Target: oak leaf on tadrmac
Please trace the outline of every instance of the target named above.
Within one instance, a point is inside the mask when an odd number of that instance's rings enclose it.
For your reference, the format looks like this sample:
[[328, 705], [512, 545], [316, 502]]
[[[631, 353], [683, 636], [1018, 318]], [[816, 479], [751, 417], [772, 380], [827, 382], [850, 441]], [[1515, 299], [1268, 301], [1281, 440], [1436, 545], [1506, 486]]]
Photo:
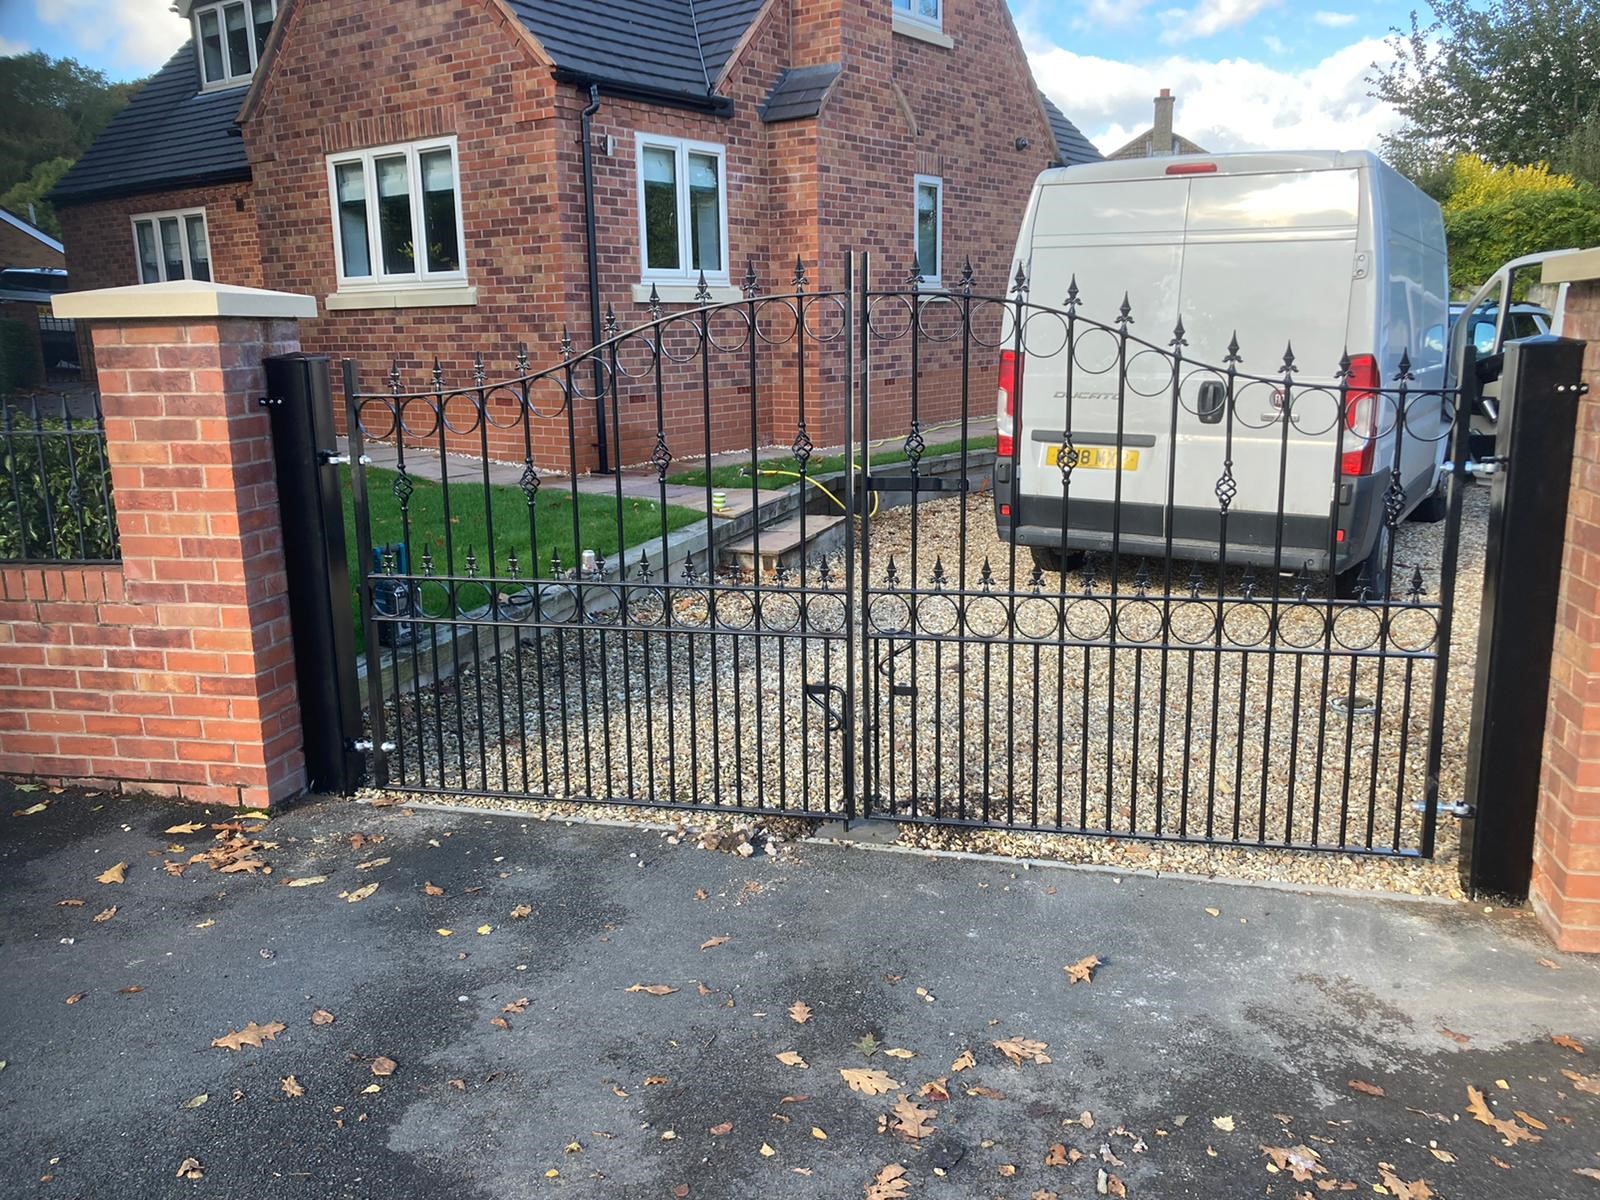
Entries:
[[246, 1045], [261, 1049], [263, 1042], [275, 1039], [277, 1035], [285, 1030], [286, 1026], [280, 1022], [271, 1022], [265, 1025], [260, 1025], [251, 1020], [243, 1029], [231, 1032], [212, 1041], [212, 1047], [237, 1051]]

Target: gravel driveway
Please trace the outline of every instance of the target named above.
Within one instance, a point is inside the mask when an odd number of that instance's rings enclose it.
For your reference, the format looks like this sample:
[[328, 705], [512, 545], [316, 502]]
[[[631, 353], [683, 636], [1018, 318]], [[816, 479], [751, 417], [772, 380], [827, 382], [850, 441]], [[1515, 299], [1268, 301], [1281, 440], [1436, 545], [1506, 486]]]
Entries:
[[[1422, 595], [1369, 605], [1328, 604], [1317, 582], [1273, 581], [1229, 570], [1220, 604], [1214, 569], [1178, 564], [1169, 593], [1158, 568], [1124, 560], [1114, 598], [1106, 562], [1063, 580], [1018, 556], [1016, 616], [1009, 616], [1010, 549], [995, 534], [989, 495], [968, 496], [965, 620], [950, 595], [960, 584], [960, 498], [886, 512], [872, 521], [873, 636], [855, 728], [877, 711], [878, 721], [857, 764], [859, 794], [875, 795], [874, 811], [906, 819], [899, 836], [911, 844], [1315, 883], [1456, 895], [1454, 818], [1439, 818], [1434, 860], [1368, 858], [1366, 849], [1413, 854], [1423, 845], [1421, 812], [1436, 665], [1432, 656], [1445, 525], [1405, 524], [1397, 534], [1394, 577], [1402, 587], [1421, 569]], [[516, 651], [460, 671], [454, 683], [388, 705], [394, 784], [523, 804], [528, 796], [631, 798], [679, 806], [744, 807], [805, 816], [840, 815], [846, 790], [843, 739], [824, 710], [847, 675], [842, 563], [762, 589], [733, 585], [716, 593], [715, 634], [704, 588], [637, 589], [621, 625], [614, 610], [586, 628], [527, 633]], [[1459, 798], [1463, 786], [1488, 488], [1470, 487], [1463, 520], [1440, 776], [1442, 801]], [[935, 816], [1005, 829], [912, 825]], [[1345, 849], [1335, 854], [1266, 848], [1276, 845]], [[918, 594], [909, 596], [913, 530]], [[1039, 827], [1113, 836], [1040, 834]]]

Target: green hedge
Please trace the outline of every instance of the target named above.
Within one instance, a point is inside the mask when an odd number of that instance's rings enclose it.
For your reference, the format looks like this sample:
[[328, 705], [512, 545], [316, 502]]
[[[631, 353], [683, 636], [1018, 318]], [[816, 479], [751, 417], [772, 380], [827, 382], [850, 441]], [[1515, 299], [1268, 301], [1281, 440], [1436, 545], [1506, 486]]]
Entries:
[[107, 561], [119, 558], [103, 437], [93, 423], [74, 420], [70, 433], [64, 420], [52, 419], [35, 422], [31, 415], [12, 409], [0, 415], [0, 561]]

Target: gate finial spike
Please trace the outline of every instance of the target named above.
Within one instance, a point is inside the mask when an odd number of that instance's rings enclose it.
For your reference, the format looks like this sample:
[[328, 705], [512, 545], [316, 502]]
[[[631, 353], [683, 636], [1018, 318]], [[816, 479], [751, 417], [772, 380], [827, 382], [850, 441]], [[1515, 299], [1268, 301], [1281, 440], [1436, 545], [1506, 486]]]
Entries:
[[695, 295], [696, 304], [705, 305], [710, 303], [712, 296], [704, 269], [699, 274], [697, 289]]
[[925, 281], [925, 277], [921, 272], [921, 265], [918, 252], [914, 246], [912, 254], [910, 269], [905, 280], [905, 286], [914, 291], [918, 290]]
[[742, 288], [747, 298], [754, 299], [759, 291], [759, 283], [752, 257], [747, 257], [747, 269], [743, 281]]
[[1286, 376], [1290, 376], [1294, 374], [1296, 370], [1295, 357], [1292, 346], [1292, 341], [1287, 341], [1281, 369], [1281, 373]]
[[475, 384], [481, 390], [486, 386], [487, 373], [483, 355], [480, 349], [475, 355], [473, 373]]
[[434, 391], [438, 392], [443, 390], [443, 374], [441, 362], [437, 356], [434, 357], [432, 371], [432, 379]]
[[970, 296], [974, 288], [974, 272], [969, 256], [964, 259], [963, 267], [959, 282], [959, 286], [963, 295]]
[[1341, 381], [1348, 380], [1352, 374], [1351, 363], [1351, 357], [1346, 346], [1342, 351], [1335, 377]]
[[401, 389], [402, 377], [399, 360], [396, 356], [392, 361], [388, 377], [390, 389], [393, 395], [398, 395]]
[[936, 560], [931, 577], [931, 581], [936, 589], [942, 589], [947, 581], [947, 578], [944, 566], [942, 562], [942, 555], [936, 555]]
[[563, 577], [563, 571], [558, 547], [552, 549], [551, 558], [551, 578], [559, 580]]
[[652, 320], [658, 320], [661, 315], [661, 299], [656, 284], [652, 282], [648, 303]]
[[609, 340], [617, 336], [619, 327], [613, 305], [608, 301], [603, 329], [604, 337]]
[[516, 362], [519, 376], [525, 376], [529, 373], [530, 365], [526, 342], [519, 342], [517, 346]]
[[1240, 348], [1236, 330], [1231, 334], [1224, 360], [1224, 362], [1232, 366], [1244, 361], [1239, 352]]
[[805, 267], [802, 257], [797, 254], [795, 261], [794, 273], [792, 279], [793, 290], [797, 293], [803, 293], [808, 281]]
[[1408, 349], [1403, 347], [1401, 353], [1395, 378], [1397, 382], [1406, 382], [1415, 378], [1412, 372], [1412, 365]]
[[1065, 303], [1070, 315], [1074, 315], [1081, 302], [1081, 294], [1074, 272], [1070, 280]]
[[1413, 604], [1417, 604], [1424, 592], [1424, 578], [1419, 564], [1414, 567], [1407, 598]]
[[1132, 310], [1129, 295], [1126, 290], [1115, 322], [1125, 332], [1127, 325], [1135, 323], [1131, 315]]
[[897, 587], [899, 582], [899, 572], [893, 553], [889, 558], [885, 574], [885, 580], [888, 587], [892, 589]]
[[1017, 264], [1010, 291], [1020, 299], [1027, 294], [1029, 287], [1027, 274], [1020, 259]]
[[1043, 572], [1042, 568], [1036, 560], [1029, 577], [1029, 583], [1030, 589], [1034, 595], [1038, 595], [1042, 592], [1043, 578]]
[[1174, 329], [1173, 336], [1169, 343], [1169, 345], [1176, 349], [1187, 345], [1186, 331], [1180, 314], [1177, 320]]
[[979, 576], [979, 584], [985, 592], [992, 590], [993, 580], [993, 573], [989, 558], [986, 555], [983, 561]]
[[560, 345], [560, 351], [563, 361], [570, 361], [574, 354], [574, 349], [568, 326], [563, 323]]

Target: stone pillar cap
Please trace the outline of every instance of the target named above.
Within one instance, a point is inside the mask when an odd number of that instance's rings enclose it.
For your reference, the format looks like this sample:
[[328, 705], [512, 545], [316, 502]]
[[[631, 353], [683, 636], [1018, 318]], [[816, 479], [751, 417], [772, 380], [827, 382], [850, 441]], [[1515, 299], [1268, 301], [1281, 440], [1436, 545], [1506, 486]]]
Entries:
[[1546, 257], [1542, 265], [1541, 282], [1547, 284], [1586, 281], [1600, 279], [1600, 247], [1556, 252]]
[[318, 315], [314, 297], [197, 280], [174, 281], [58, 294], [52, 298], [52, 310], [56, 317], [93, 320], [184, 319], [226, 318], [309, 319]]

